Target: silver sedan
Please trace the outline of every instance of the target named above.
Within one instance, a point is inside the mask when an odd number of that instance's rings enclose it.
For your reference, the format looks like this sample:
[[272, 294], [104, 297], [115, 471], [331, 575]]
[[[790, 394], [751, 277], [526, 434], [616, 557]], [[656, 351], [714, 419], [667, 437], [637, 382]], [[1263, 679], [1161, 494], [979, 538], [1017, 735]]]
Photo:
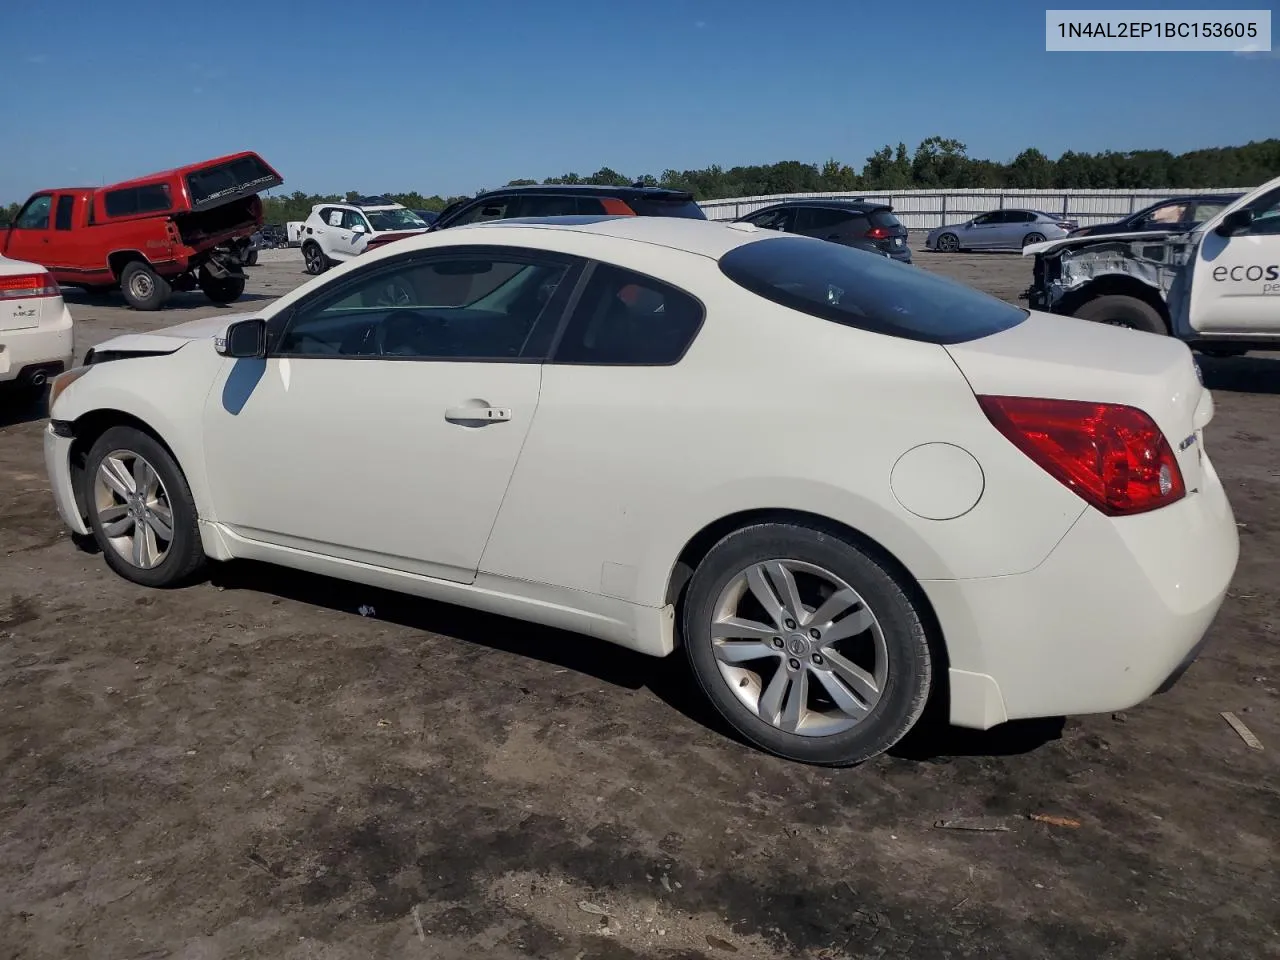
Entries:
[[1063, 238], [1078, 226], [1075, 221], [1035, 210], [1023, 209], [1002, 209], [982, 214], [962, 223], [938, 227], [928, 234], [925, 243], [926, 249], [947, 252], [967, 250], [1020, 249], [1028, 244]]

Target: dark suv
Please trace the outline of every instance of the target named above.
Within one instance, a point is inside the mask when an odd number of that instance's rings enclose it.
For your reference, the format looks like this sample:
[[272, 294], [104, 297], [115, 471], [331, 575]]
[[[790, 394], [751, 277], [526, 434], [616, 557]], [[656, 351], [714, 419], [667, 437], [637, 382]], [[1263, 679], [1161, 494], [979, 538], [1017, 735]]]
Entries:
[[705, 214], [695, 201], [692, 193], [647, 186], [614, 187], [591, 185], [529, 185], [492, 190], [474, 198], [458, 201], [446, 208], [432, 225], [432, 230], [499, 219], [585, 215], [661, 216], [706, 219]]
[[912, 261], [912, 253], [907, 244], [907, 230], [893, 213], [893, 208], [886, 204], [855, 200], [814, 200], [781, 201], [738, 218], [738, 222], [751, 223], [758, 227], [819, 238], [886, 256], [909, 265]]

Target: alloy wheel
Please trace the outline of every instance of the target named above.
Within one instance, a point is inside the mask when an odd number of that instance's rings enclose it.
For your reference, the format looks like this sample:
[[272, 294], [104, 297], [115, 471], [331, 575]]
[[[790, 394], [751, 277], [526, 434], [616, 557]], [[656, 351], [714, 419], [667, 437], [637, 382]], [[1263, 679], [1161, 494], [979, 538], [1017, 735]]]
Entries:
[[761, 720], [787, 733], [811, 738], [846, 732], [866, 718], [880, 700], [888, 678], [888, 649], [880, 622], [858, 592], [844, 580], [819, 565], [788, 559], [774, 559], [753, 564], [732, 577], [717, 598], [710, 628], [714, 653], [721, 676], [738, 699]]
[[140, 569], [153, 569], [165, 560], [174, 537], [172, 508], [167, 490], [152, 464], [135, 452], [118, 448], [102, 458], [95, 475], [93, 488], [94, 508], [105, 539], [126, 562]]

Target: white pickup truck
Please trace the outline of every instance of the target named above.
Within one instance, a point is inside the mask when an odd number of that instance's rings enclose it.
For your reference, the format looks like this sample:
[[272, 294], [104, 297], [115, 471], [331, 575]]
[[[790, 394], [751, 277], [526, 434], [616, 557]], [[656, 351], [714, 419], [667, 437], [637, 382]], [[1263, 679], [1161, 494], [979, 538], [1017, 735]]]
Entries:
[[1206, 354], [1228, 356], [1255, 350], [1280, 349], [1280, 181], [1279, 177], [1251, 191], [1190, 232], [1148, 231], [1068, 238], [1028, 245], [1022, 254], [1035, 257], [1032, 285], [1024, 295], [1031, 308], [1173, 336]]

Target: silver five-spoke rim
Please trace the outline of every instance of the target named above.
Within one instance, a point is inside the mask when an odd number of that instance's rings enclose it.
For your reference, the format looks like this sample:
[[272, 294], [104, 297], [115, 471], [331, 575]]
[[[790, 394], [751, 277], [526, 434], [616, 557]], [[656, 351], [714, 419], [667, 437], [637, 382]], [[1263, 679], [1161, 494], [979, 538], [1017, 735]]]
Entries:
[[879, 621], [857, 591], [845, 581], [820, 566], [790, 559], [776, 559], [753, 564], [731, 579], [717, 599], [711, 625], [711, 641], [721, 675], [739, 700], [764, 721], [785, 732], [803, 736], [828, 736], [850, 729], [866, 717], [880, 700], [888, 675], [888, 650]]
[[136, 452], [121, 449], [113, 451], [102, 459], [94, 478], [94, 505], [104, 536], [113, 549], [130, 564], [141, 569], [153, 568], [165, 560], [173, 540], [173, 518], [171, 502], [163, 483], [154, 467]]

